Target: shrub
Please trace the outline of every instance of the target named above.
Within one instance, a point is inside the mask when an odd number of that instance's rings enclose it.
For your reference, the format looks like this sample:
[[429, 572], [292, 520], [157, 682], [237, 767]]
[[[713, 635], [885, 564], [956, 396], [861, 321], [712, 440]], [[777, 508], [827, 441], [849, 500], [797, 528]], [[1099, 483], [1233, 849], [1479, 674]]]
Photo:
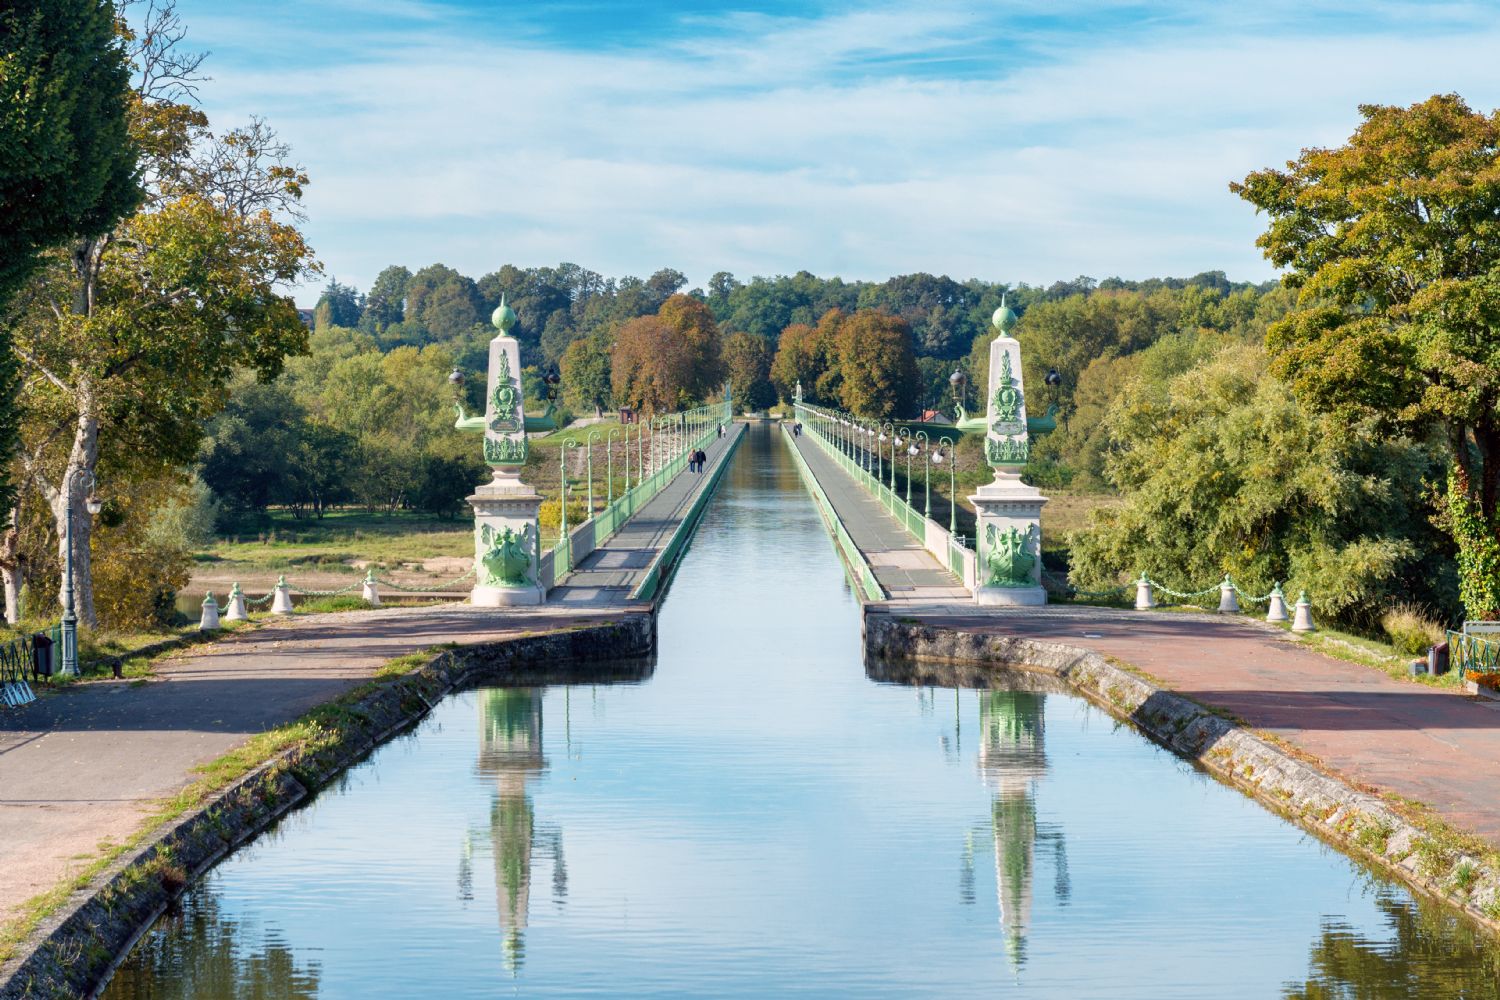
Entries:
[[[560, 526], [561, 508], [559, 499], [548, 499], [541, 504], [538, 513], [538, 521], [542, 529], [551, 532], [557, 532]], [[570, 530], [583, 522], [587, 516], [586, 503], [573, 500], [568, 502], [567, 519]]]
[[1403, 603], [1392, 607], [1381, 617], [1381, 627], [1397, 651], [1405, 655], [1419, 655], [1425, 653], [1427, 649], [1444, 641], [1445, 632], [1443, 626], [1427, 617], [1418, 606]]

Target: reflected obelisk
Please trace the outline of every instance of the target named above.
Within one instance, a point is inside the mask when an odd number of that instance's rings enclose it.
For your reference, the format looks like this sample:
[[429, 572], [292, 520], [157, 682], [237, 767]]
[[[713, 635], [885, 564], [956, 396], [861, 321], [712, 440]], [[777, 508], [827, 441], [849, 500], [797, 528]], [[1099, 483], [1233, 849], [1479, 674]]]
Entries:
[[1032, 885], [1037, 833], [1034, 785], [1046, 772], [1043, 707], [1046, 695], [1021, 691], [990, 690], [980, 693], [980, 744], [977, 763], [984, 781], [994, 792], [992, 822], [1000, 918], [1008, 958], [1014, 970], [1024, 964], [1026, 936], [1032, 908]]
[[497, 904], [506, 967], [514, 976], [524, 959], [524, 934], [527, 924], [535, 826], [534, 809], [526, 788], [528, 780], [546, 769], [542, 745], [542, 689], [487, 689], [479, 692], [480, 722], [480, 750], [477, 767], [479, 775], [495, 780], [497, 793], [492, 805], [489, 831], [495, 869]]

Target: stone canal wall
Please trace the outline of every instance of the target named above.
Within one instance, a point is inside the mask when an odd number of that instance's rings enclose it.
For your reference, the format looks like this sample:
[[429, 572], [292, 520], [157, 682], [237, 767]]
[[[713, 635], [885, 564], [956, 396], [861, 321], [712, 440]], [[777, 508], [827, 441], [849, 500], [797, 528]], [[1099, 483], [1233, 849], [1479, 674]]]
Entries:
[[100, 986], [138, 938], [192, 881], [382, 744], [418, 723], [448, 692], [481, 684], [544, 685], [561, 683], [637, 681], [650, 675], [655, 637], [655, 615], [640, 614], [602, 625], [586, 626], [443, 651], [411, 673], [372, 682], [311, 714], [317, 725], [309, 737], [234, 782], [203, 805], [160, 827], [142, 844], [74, 893], [74, 898], [43, 925], [0, 971], [0, 999], [87, 996]]
[[1154, 741], [1201, 766], [1303, 828], [1419, 891], [1458, 909], [1492, 931], [1500, 931], [1500, 872], [1402, 817], [1380, 800], [1330, 775], [1274, 741], [1205, 706], [1160, 687], [1128, 667], [1092, 651], [1060, 643], [925, 625], [882, 615], [866, 615], [864, 629], [868, 672], [875, 678], [906, 683], [982, 687], [1006, 672], [1040, 673], [1056, 679], [1121, 720], [1127, 721]]

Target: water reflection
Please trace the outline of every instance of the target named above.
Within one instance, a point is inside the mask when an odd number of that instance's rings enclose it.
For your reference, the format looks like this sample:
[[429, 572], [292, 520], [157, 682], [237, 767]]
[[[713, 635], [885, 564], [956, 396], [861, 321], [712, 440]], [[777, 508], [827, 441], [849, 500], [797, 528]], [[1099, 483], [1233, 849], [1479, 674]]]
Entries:
[[1325, 921], [1320, 938], [1311, 947], [1309, 976], [1303, 984], [1288, 984], [1283, 995], [1289, 1000], [1334, 1000], [1341, 997], [1363, 1000], [1406, 1000], [1411, 997], [1458, 998], [1465, 1000], [1493, 1000], [1500, 997], [1500, 955], [1484, 933], [1430, 904], [1415, 904], [1388, 888], [1375, 888], [1375, 903], [1387, 922], [1392, 937], [1384, 941], [1371, 940], [1342, 920]]
[[[980, 737], [977, 762], [980, 775], [993, 795], [991, 817], [999, 916], [1007, 958], [1014, 972], [1025, 963], [1027, 934], [1031, 918], [1034, 868], [1038, 847], [1049, 856], [1055, 870], [1054, 895], [1063, 906], [1071, 896], [1064, 835], [1058, 826], [1037, 822], [1035, 792], [1047, 769], [1045, 738], [1045, 694], [1015, 690], [979, 691]], [[972, 845], [966, 851], [967, 882], [972, 885]], [[960, 732], [955, 726], [955, 744]]]
[[[319, 994], [320, 970], [318, 961], [300, 961], [278, 931], [268, 929], [261, 935], [254, 926], [222, 914], [218, 894], [200, 890], [185, 896], [182, 907], [164, 916], [133, 950], [130, 961], [120, 969], [110, 987], [112, 993], [147, 1000], [189, 1000], [200, 997], [233, 997], [242, 1000], [272, 1000], [278, 998], [309, 1000]], [[261, 938], [261, 947], [252, 951], [252, 941]]]
[[560, 829], [550, 824], [538, 825], [527, 782], [547, 771], [547, 761], [543, 754], [543, 688], [485, 689], [478, 693], [480, 748], [475, 772], [495, 787], [487, 829], [472, 831], [465, 839], [459, 874], [460, 897], [472, 898], [472, 858], [476, 838], [487, 843], [493, 861], [497, 910], [505, 969], [515, 976], [525, 960], [524, 933], [528, 923], [533, 860], [551, 861], [553, 897], [560, 906], [567, 895], [567, 872]]

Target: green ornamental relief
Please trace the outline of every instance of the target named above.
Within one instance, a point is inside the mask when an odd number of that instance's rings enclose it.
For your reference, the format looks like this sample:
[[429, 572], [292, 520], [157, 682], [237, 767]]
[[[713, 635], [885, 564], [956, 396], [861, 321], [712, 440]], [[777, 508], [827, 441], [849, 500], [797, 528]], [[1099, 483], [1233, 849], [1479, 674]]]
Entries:
[[1031, 546], [1031, 529], [1029, 525], [1024, 531], [1013, 525], [1001, 531], [994, 523], [987, 525], [985, 537], [986, 545], [985, 561], [988, 572], [987, 585], [999, 587], [1027, 587], [1033, 585], [1031, 574], [1036, 558], [1027, 551]]
[[484, 551], [479, 560], [478, 583], [483, 586], [496, 587], [520, 587], [529, 584], [529, 571], [532, 563], [531, 546], [534, 530], [528, 524], [518, 533], [508, 527], [497, 531], [488, 524], [479, 528], [479, 541]]
[[492, 416], [489, 426], [492, 431], [498, 434], [514, 433], [521, 430], [521, 424], [518, 418], [520, 390], [511, 372], [508, 353], [502, 350], [499, 354], [499, 367], [494, 390], [490, 399]]
[[992, 400], [995, 419], [1007, 423], [1017, 421], [1022, 401], [1021, 392], [1015, 387], [1009, 351], [1001, 354], [1001, 367], [996, 389]]
[[492, 465], [524, 465], [528, 452], [528, 442], [524, 436], [514, 437], [495, 438], [485, 437], [483, 444], [485, 463]]
[[990, 438], [986, 440], [987, 463], [992, 466], [1023, 466], [1029, 461], [1029, 442], [1026, 437], [1007, 439]]

